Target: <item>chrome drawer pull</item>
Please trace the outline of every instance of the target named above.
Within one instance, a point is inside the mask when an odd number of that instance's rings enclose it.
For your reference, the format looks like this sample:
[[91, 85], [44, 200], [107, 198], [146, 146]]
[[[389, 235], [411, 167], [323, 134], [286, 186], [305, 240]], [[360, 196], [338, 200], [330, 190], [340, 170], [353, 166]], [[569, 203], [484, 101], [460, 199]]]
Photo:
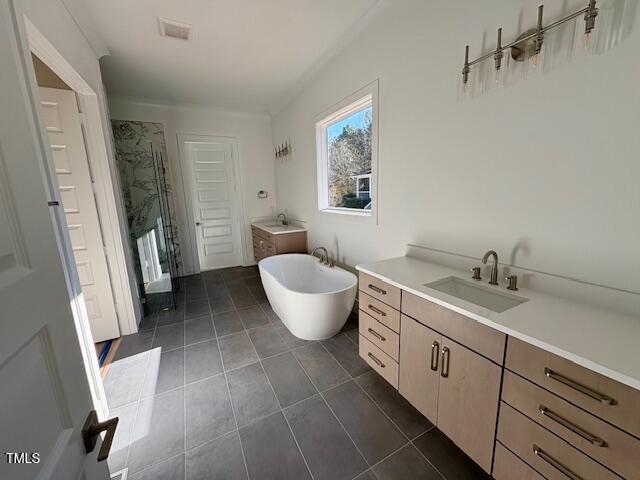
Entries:
[[533, 447], [533, 451], [535, 454], [537, 456], [560, 472], [570, 479], [573, 480], [583, 480], [583, 478], [577, 475], [559, 462], [552, 457], [534, 443]]
[[386, 313], [383, 311], [369, 304], [368, 307], [370, 310], [377, 314], [381, 316], [386, 316]]
[[382, 295], [386, 295], [387, 293], [386, 291], [372, 284], [369, 284], [368, 287], [369, 288], [374, 291]]
[[606, 405], [615, 405], [617, 402], [613, 398], [595, 391], [568, 378], [548, 368], [544, 368], [544, 373], [547, 377], [565, 385], [581, 393]]
[[379, 366], [382, 368], [385, 368], [385, 364], [383, 363], [376, 357], [370, 352], [368, 352], [368, 356]]
[[439, 344], [436, 340], [432, 343], [431, 350], [431, 363], [430, 367], [432, 371], [437, 371], [438, 369], [438, 358]]
[[386, 338], [371, 328], [368, 328], [368, 332], [375, 336], [377, 338], [381, 341], [386, 341]]
[[449, 365], [450, 351], [448, 347], [443, 347], [441, 353], [442, 360], [441, 375], [443, 378], [447, 378], [449, 375]]
[[599, 447], [606, 447], [607, 445], [605, 441], [600, 438], [589, 433], [567, 420], [558, 415], [543, 405], [539, 405], [539, 409], [540, 413], [550, 419], [563, 426], [584, 439], [589, 442], [594, 446]]

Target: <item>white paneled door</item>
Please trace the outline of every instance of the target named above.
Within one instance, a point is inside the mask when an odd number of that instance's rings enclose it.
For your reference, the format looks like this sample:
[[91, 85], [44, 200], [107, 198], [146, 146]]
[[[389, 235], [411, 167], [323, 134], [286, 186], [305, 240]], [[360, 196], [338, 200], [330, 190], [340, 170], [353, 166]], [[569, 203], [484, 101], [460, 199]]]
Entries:
[[233, 140], [227, 139], [219, 139], [215, 137], [205, 137], [194, 140], [195, 137], [181, 137], [182, 158], [187, 167], [192, 214], [199, 265], [201, 271], [224, 267], [240, 265], [242, 260], [241, 238], [239, 217], [238, 184], [234, 166]]
[[15, 30], [23, 18], [15, 13], [13, 1], [0, 0], [0, 143], [0, 478], [15, 480], [29, 479], [64, 480], [76, 479], [105, 480], [109, 478], [106, 462], [97, 462], [96, 455], [102, 443], [98, 437], [95, 450], [87, 456], [81, 433], [89, 412], [94, 408], [85, 363], [88, 353], [82, 349], [79, 336], [84, 324], [82, 312], [75, 316], [73, 311], [84, 310], [83, 303], [68, 293], [77, 282], [74, 273], [66, 269], [66, 233], [61, 226], [64, 219], [55, 206], [49, 207], [47, 202], [52, 200], [50, 179], [44, 158], [47, 146], [37, 122], [37, 91], [31, 92], [27, 67], [30, 60], [25, 41]]
[[39, 87], [41, 110], [51, 147], [60, 193], [84, 298], [94, 341], [98, 342], [118, 337], [120, 334], [99, 219], [94, 195], [93, 184], [85, 147], [75, 93], [74, 91]]

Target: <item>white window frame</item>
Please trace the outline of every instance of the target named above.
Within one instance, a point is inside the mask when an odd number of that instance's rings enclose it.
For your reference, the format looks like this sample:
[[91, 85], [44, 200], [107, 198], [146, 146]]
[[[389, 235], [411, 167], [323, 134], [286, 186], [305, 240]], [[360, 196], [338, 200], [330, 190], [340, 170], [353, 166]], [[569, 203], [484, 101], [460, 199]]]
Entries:
[[[367, 222], [377, 223], [378, 215], [378, 121], [379, 114], [378, 103], [378, 81], [376, 80], [362, 89], [354, 93], [333, 106], [320, 115], [316, 123], [316, 147], [318, 208], [321, 213], [344, 215]], [[340, 207], [333, 207], [329, 206], [328, 158], [327, 129], [334, 123], [370, 106], [372, 110], [372, 150], [370, 187], [371, 209], [365, 210]]]

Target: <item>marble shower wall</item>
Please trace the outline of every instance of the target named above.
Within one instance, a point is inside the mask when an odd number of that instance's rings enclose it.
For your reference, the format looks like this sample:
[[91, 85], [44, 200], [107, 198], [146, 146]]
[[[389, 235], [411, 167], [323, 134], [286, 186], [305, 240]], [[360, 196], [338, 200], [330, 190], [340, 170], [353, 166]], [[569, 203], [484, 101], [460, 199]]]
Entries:
[[161, 253], [160, 258], [163, 271], [175, 270], [172, 275], [182, 275], [182, 262], [177, 230], [174, 197], [174, 190], [169, 177], [169, 170], [164, 133], [162, 124], [149, 122], [112, 120], [112, 126], [118, 167], [128, 220], [134, 258], [138, 269], [139, 261], [136, 245], [137, 239], [154, 228], [158, 235], [157, 241], [159, 246], [165, 243], [161, 230], [166, 228], [169, 240], [168, 255]]

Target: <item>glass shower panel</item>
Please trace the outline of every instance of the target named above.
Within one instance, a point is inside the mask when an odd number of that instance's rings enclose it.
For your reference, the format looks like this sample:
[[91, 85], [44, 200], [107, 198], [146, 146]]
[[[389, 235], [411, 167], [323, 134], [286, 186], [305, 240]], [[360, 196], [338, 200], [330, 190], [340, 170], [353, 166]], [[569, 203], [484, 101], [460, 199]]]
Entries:
[[134, 259], [134, 267], [141, 297], [146, 315], [152, 315], [161, 311], [175, 308], [179, 269], [179, 255], [171, 186], [167, 176], [166, 155], [162, 125], [148, 122], [113, 121], [113, 126], [118, 165], [128, 221], [132, 255]]

